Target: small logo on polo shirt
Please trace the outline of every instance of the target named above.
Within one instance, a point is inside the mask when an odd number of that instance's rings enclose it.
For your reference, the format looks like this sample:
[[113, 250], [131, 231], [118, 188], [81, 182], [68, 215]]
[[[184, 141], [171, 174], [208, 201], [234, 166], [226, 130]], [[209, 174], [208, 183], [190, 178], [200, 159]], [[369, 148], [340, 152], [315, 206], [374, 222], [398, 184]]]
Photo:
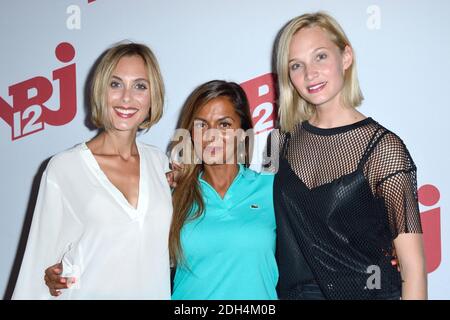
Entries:
[[259, 209], [259, 205], [257, 204], [253, 204], [249, 207], [252, 209]]

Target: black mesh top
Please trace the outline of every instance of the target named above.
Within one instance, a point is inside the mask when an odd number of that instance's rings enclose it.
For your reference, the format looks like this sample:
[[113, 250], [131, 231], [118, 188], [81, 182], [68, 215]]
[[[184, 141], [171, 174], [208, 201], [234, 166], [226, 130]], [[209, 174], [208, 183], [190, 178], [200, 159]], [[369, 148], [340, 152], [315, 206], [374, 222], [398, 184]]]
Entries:
[[[270, 134], [268, 148], [269, 156], [279, 154], [279, 169], [273, 161], [271, 170], [277, 170], [274, 185], [274, 203], [277, 222], [277, 257], [279, 269], [278, 292], [280, 299], [295, 299], [301, 284], [315, 281], [327, 299], [383, 299], [401, 292], [401, 277], [396, 268], [392, 266], [393, 240], [401, 233], [422, 233], [417, 195], [416, 167], [406, 147], [400, 138], [369, 117], [356, 123], [338, 128], [324, 129], [312, 126], [306, 121], [300, 124], [290, 133], [282, 133], [276, 129]], [[370, 276], [378, 274], [380, 282]]]

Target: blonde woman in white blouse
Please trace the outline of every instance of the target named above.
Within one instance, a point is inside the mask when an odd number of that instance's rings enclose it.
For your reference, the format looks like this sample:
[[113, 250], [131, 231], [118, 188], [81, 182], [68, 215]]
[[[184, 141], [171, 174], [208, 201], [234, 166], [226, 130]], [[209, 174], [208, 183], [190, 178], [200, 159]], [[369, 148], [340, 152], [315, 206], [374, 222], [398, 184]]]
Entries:
[[165, 174], [169, 170], [166, 156], [156, 148], [136, 141], [136, 135], [139, 129], [149, 128], [161, 118], [163, 105], [164, 88], [156, 59], [150, 49], [144, 45], [131, 43], [118, 45], [108, 50], [100, 60], [93, 77], [91, 100], [93, 124], [102, 129], [100, 134], [88, 142], [80, 144], [53, 157], [43, 175], [28, 241], [13, 299], [50, 299], [51, 295], [43, 279], [45, 268], [61, 260], [62, 274], [67, 280], [76, 279], [69, 290], [59, 291], [60, 299], [170, 299], [170, 274], [168, 244], [168, 236], [172, 212], [171, 195]]

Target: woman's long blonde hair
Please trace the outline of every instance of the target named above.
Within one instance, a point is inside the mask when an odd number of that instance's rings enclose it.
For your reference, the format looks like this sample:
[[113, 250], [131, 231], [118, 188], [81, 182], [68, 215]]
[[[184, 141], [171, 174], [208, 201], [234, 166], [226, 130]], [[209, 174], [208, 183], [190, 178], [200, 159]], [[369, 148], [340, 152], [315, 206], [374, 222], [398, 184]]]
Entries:
[[[343, 52], [346, 46], [352, 47], [350, 42], [342, 28], [334, 18], [323, 12], [303, 14], [291, 20], [282, 30], [278, 39], [276, 55], [276, 67], [278, 76], [279, 96], [279, 116], [280, 126], [283, 131], [292, 131], [296, 124], [310, 118], [314, 112], [314, 105], [309, 103], [301, 97], [291, 82], [289, 74], [289, 49], [293, 36], [300, 30], [304, 28], [313, 27], [317, 26], [323, 29], [329, 36], [332, 42]], [[363, 96], [359, 84], [356, 67], [355, 58], [353, 58], [353, 62], [349, 68], [345, 71], [344, 86], [342, 93], [343, 105], [350, 107], [357, 107], [363, 102]]]

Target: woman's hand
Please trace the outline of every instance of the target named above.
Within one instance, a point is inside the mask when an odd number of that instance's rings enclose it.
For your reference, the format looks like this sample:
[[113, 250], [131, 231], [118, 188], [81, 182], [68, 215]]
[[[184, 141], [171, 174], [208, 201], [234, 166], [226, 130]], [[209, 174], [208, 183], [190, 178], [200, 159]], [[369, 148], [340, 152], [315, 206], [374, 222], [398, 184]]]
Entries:
[[45, 275], [44, 279], [46, 284], [49, 289], [51, 295], [56, 297], [62, 294], [61, 289], [65, 289], [70, 288], [71, 285], [76, 282], [76, 278], [70, 277], [62, 277], [61, 275], [63, 270], [62, 263], [58, 263], [52, 266], [51, 266], [45, 270]]
[[401, 272], [401, 270], [397, 255], [395, 248], [393, 248], [391, 263], [393, 267], [396, 267], [398, 272]]
[[166, 176], [168, 183], [171, 188], [176, 188], [179, 177], [180, 171], [182, 170], [183, 166], [183, 165], [173, 162], [172, 164], [171, 162], [171, 167], [172, 171], [166, 173]]
[[177, 184], [175, 180], [175, 176], [174, 171], [170, 171], [166, 173], [166, 178], [170, 187], [173, 188], [174, 188], [178, 185]]

